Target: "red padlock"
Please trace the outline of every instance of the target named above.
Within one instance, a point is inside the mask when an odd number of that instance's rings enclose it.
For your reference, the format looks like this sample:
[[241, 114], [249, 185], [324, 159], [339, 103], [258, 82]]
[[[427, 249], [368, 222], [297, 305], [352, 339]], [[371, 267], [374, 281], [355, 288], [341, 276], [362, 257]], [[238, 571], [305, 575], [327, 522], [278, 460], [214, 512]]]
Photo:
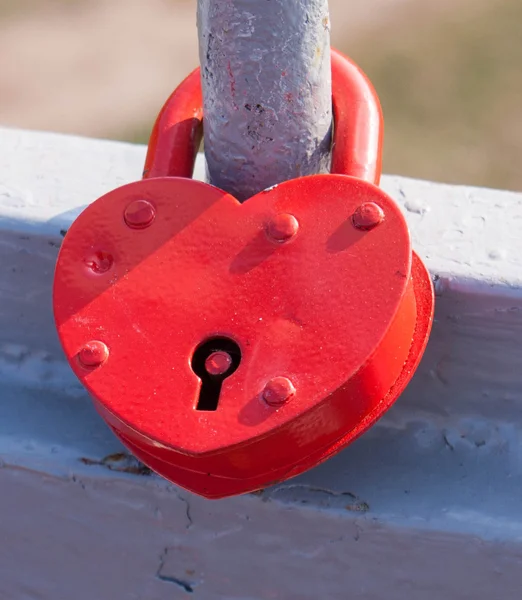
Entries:
[[382, 117], [376, 93], [362, 72], [345, 57], [333, 51], [334, 148], [332, 173], [291, 180], [261, 193], [242, 204], [222, 190], [190, 179], [201, 134], [202, 106], [199, 69], [190, 75], [169, 99], [154, 125], [143, 180], [114, 190], [89, 206], [74, 222], [64, 240], [57, 263], [54, 292], [54, 311], [59, 335], [69, 363], [94, 400], [99, 411], [125, 445], [148, 466], [171, 481], [208, 498], [219, 498], [252, 491], [294, 476], [326, 460], [362, 434], [392, 405], [413, 375], [427, 343], [433, 316], [433, 289], [429, 275], [412, 248], [406, 221], [395, 202], [377, 187], [381, 169]]

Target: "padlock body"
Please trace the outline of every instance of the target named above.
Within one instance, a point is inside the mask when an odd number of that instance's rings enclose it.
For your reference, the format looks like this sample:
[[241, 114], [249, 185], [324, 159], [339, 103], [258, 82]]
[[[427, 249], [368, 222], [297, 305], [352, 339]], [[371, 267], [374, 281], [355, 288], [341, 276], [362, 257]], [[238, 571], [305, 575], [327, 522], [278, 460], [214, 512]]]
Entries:
[[[60, 252], [55, 281], [55, 312], [59, 334], [71, 365], [114, 430], [142, 460], [166, 476], [167, 464], [176, 472], [169, 478], [208, 497], [221, 497], [227, 488], [246, 492], [309, 468], [356, 438], [391, 405], [406, 381], [403, 375], [422, 354], [411, 354], [419, 324], [418, 290], [412, 274], [412, 252], [406, 222], [394, 202], [381, 189], [355, 178], [334, 175], [309, 177], [283, 184], [240, 205], [234, 198], [211, 186], [185, 179], [158, 178], [121, 187], [93, 203], [71, 227]], [[200, 382], [190, 365], [197, 345], [214, 336], [228, 337], [240, 345], [242, 357], [238, 371], [224, 382], [216, 411], [197, 411]], [[269, 406], [262, 398], [267, 381], [279, 376], [288, 377], [296, 387], [295, 396], [282, 407]], [[286, 244], [274, 243], [266, 233], [272, 220], [279, 214], [292, 214], [300, 224], [297, 236]], [[140, 198], [154, 206], [155, 220], [143, 230], [130, 227], [123, 217], [128, 206]], [[101, 340], [109, 350], [109, 359], [96, 369], [86, 368], [77, 358], [82, 347], [91, 340]], [[358, 229], [352, 219], [358, 208], [369, 201], [380, 206], [385, 219], [371, 231]], [[102, 273], [92, 271], [92, 255], [109, 257], [110, 268]], [[424, 294], [432, 289], [423, 274]], [[189, 474], [186, 482], [178, 481], [181, 474]], [[426, 314], [423, 321], [429, 326], [431, 315]]]
[[[142, 181], [111, 192], [88, 207], [68, 231], [58, 258], [54, 291], [54, 309], [59, 336], [71, 366], [95, 400], [95, 405], [119, 438], [140, 459], [164, 477], [205, 497], [217, 498], [248, 492], [296, 475], [329, 458], [365, 431], [392, 405], [411, 378], [423, 353], [433, 321], [433, 286], [424, 265], [412, 251], [407, 227], [397, 205], [379, 189], [382, 146], [382, 111], [375, 91], [363, 72], [346, 57], [332, 49], [332, 65], [334, 117], [332, 175], [299, 179], [266, 191], [242, 205], [222, 191], [190, 179], [202, 132], [202, 96], [199, 70], [194, 71], [174, 92], [159, 114], [152, 133]], [[206, 382], [199, 379], [194, 359], [200, 348], [218, 337], [236, 345], [242, 358], [208, 406], [200, 402]], [[295, 393], [280, 405], [268, 402], [264, 392], [274, 377], [288, 380]], [[289, 239], [273, 241], [273, 225], [281, 216], [299, 229]], [[366, 202], [384, 217], [369, 228], [358, 211]]]
[[[211, 472], [202, 472], [180, 467], [177, 454], [173, 462], [173, 455], [167, 452], [162, 455], [155, 450], [150, 440], [144, 439], [134, 431], [130, 431], [124, 424], [107, 411], [103, 405], [95, 401], [97, 408], [108, 423], [112, 423], [113, 431], [129, 449], [135, 455], [152, 469], [164, 477], [188, 490], [211, 499], [217, 499], [255, 491], [296, 476], [320, 464], [339, 452], [365, 432], [386, 410], [390, 408], [409, 382], [420, 361], [426, 345], [433, 318], [432, 287], [429, 275], [420, 259], [413, 253], [412, 279], [417, 301], [417, 325], [407, 361], [395, 383], [376, 408], [376, 416], [365, 419], [341, 438], [327, 447], [320, 448], [309, 456], [300, 456], [300, 461], [290, 467], [286, 463], [267, 474], [249, 476], [238, 479], [227, 477], [220, 477]], [[244, 454], [242, 462], [248, 463], [252, 445], [237, 449], [239, 455]], [[277, 445], [281, 454], [285, 456], [288, 445], [280, 438], [281, 445]], [[222, 463], [229, 464], [228, 458], [224, 455]], [[346, 396], [339, 396], [346, 401]]]

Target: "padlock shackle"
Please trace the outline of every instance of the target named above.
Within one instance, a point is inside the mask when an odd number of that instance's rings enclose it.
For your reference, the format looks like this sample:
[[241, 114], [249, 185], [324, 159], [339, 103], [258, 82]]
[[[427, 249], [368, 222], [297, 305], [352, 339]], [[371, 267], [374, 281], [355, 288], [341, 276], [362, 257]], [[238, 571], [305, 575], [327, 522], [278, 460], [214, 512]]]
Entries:
[[382, 109], [376, 90], [364, 72], [352, 60], [332, 48], [333, 105], [334, 129], [331, 173], [348, 175], [379, 185], [382, 171], [382, 156], [384, 125]]
[[[379, 185], [382, 167], [383, 117], [380, 103], [374, 87], [366, 76], [356, 64], [338, 51], [332, 49], [332, 76], [334, 121], [333, 146], [331, 173], [348, 175]], [[143, 177], [192, 177], [197, 153], [203, 136], [203, 101], [199, 67], [185, 79], [169, 98], [159, 114], [154, 126], [149, 143]]]
[[199, 68], [191, 73], [173, 92], [161, 110], [154, 125], [149, 142], [143, 175], [143, 179], [162, 176], [192, 178], [197, 154], [203, 137], [203, 102]]

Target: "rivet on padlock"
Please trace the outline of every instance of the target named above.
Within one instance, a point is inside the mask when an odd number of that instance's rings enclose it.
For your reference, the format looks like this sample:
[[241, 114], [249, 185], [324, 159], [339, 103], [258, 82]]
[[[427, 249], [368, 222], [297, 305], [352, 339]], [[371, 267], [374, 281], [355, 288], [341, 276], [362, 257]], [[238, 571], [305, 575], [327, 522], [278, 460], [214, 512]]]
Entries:
[[381, 171], [382, 118], [378, 100], [368, 80], [350, 60], [334, 51], [332, 55], [335, 130], [332, 174], [293, 179], [241, 203], [220, 189], [190, 179], [201, 134], [202, 104], [199, 71], [192, 73], [171, 96], [157, 119], [149, 147], [143, 180], [114, 190], [89, 206], [71, 226], [60, 251], [55, 275], [54, 306], [57, 328], [67, 359], [113, 431], [136, 456], [162, 476], [203, 496], [217, 498], [248, 492], [297, 475], [334, 455], [368, 429], [396, 400], [413, 375], [423, 353], [433, 320], [433, 288], [427, 271], [412, 249], [407, 225], [396, 203], [377, 186]]

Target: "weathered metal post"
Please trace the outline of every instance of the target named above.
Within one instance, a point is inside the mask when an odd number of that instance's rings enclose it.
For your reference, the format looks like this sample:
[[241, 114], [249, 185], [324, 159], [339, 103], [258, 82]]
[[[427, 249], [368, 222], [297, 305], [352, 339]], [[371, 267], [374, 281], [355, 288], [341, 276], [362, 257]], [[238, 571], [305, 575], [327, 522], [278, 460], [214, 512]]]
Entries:
[[328, 0], [231, 0], [224, 2], [213, 0], [198, 0], [199, 47], [203, 86], [205, 147], [209, 181], [243, 200], [275, 184], [298, 177], [327, 171], [330, 163], [332, 116], [332, 96]]

